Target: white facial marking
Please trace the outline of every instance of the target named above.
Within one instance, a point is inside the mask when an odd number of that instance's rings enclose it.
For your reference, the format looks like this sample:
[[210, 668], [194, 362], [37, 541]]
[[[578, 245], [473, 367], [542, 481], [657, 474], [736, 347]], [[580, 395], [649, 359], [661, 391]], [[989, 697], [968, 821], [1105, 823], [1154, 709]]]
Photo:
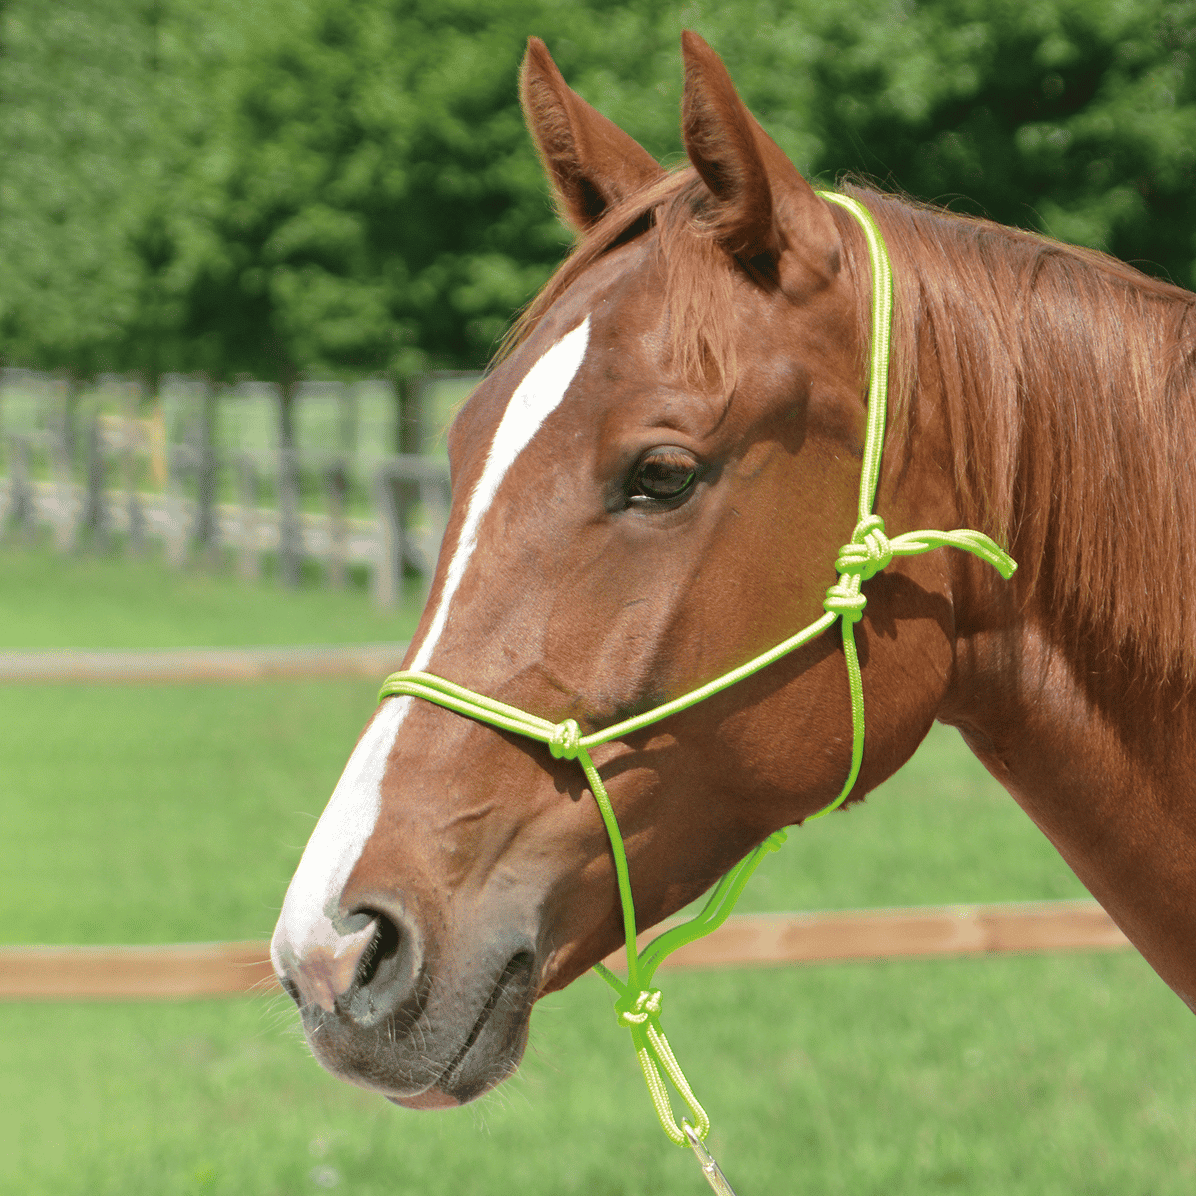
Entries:
[[590, 319], [588, 315], [584, 321], [550, 348], [529, 371], [513, 395], [495, 433], [482, 474], [473, 490], [457, 544], [449, 565], [437, 608], [424, 640], [410, 666], [415, 671], [426, 669], [447, 620], [450, 605], [476, 545], [479, 527], [506, 473], [552, 411], [559, 405], [583, 360], [588, 346]]
[[286, 894], [270, 948], [275, 970], [296, 977], [296, 962], [316, 955], [337, 954], [351, 932], [338, 915], [337, 907], [342, 890], [376, 824], [380, 803], [380, 787], [387, 759], [397, 731], [410, 705], [411, 698], [399, 698], [385, 704], [356, 746], [308, 842]]
[[[288, 889], [270, 947], [275, 969], [297, 979], [299, 961], [312, 965], [300, 986], [305, 998], [330, 1008], [342, 978], [334, 963], [364, 933], [362, 928], [345, 926], [338, 911], [341, 893], [375, 827], [381, 806], [381, 783], [389, 753], [413, 699], [396, 696], [383, 706], [355, 749], [307, 845]], [[476, 545], [479, 528], [507, 471], [550, 414], [561, 403], [587, 352], [590, 316], [550, 348], [529, 371], [513, 395], [495, 433], [482, 473], [474, 488], [429, 629], [409, 668], [425, 670], [448, 618], [450, 606]]]

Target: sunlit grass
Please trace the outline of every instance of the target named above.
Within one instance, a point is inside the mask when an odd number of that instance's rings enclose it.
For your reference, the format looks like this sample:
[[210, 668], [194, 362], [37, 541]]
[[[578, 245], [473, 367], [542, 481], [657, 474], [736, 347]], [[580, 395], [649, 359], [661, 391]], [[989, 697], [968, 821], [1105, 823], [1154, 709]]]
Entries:
[[[714, 1147], [741, 1194], [1043, 1196], [1178, 1196], [1196, 1190], [1196, 1021], [1135, 953], [840, 965], [665, 975], [665, 1026], [714, 1122]], [[605, 1196], [706, 1191], [693, 1159], [670, 1145], [657, 1128], [626, 1033], [615, 1024], [608, 988], [589, 977], [537, 1007], [527, 1060], [515, 1080], [466, 1110], [415, 1115], [326, 1076], [309, 1056], [282, 997], [157, 1004], [14, 1003], [5, 1008], [0, 1050], [0, 1192], [70, 1196], [214, 1193], [278, 1196], [331, 1191], [383, 1196], [577, 1192]], [[373, 680], [219, 686], [25, 686], [0, 689], [0, 909], [8, 942], [143, 942], [266, 937], [301, 849], [374, 702]], [[761, 868], [740, 908], [760, 910], [1051, 898], [1083, 894], [1054, 851], [949, 730], [938, 728], [907, 768], [859, 807], [810, 825]], [[162, 646], [181, 643], [308, 642], [384, 638], [364, 595], [246, 587], [228, 578], [4, 550], [0, 555], [0, 600], [10, 644]]]
[[152, 647], [305, 644], [402, 640], [411, 637], [419, 611], [411, 602], [398, 611], [380, 611], [372, 603], [361, 576], [348, 591], [330, 590], [313, 571], [303, 587], [290, 591], [268, 577], [260, 582], [241, 582], [228, 567], [216, 570], [197, 565], [175, 570], [156, 556], [138, 560], [82, 554], [60, 555], [45, 546], [23, 547], [6, 542], [0, 545], [0, 648], [148, 648]]
[[0, 869], [6, 878], [0, 892], [5, 939], [23, 942], [150, 942], [268, 937], [291, 871], [375, 702], [376, 684], [370, 680], [179, 686], [32, 686], [0, 689]]
[[[1095, 954], [678, 974], [667, 977], [665, 1027], [714, 1123], [713, 1146], [739, 1192], [832, 1196], [919, 1196], [939, 1192], [984, 1196], [1184, 1196], [1196, 1189], [1196, 1089], [1191, 1078], [1196, 1022], [1135, 954]], [[591, 976], [543, 1002], [533, 1017], [532, 1045], [518, 1077], [474, 1106], [447, 1113], [412, 1113], [330, 1078], [308, 1056], [281, 1001], [257, 999], [154, 1005], [18, 1005], [7, 1008], [0, 1044], [0, 1191], [68, 1196], [159, 1196], [164, 1192], [291, 1196], [330, 1190], [362, 1196], [498, 1196], [551, 1193], [694, 1196], [706, 1190], [692, 1157], [668, 1143], [655, 1122], [625, 1031], [616, 1026], [606, 986]]]

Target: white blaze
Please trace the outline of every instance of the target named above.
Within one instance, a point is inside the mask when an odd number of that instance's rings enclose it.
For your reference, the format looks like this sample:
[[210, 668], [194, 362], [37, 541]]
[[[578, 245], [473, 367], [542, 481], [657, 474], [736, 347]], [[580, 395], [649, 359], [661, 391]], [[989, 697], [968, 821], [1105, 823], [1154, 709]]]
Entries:
[[[272, 942], [272, 957], [277, 970], [283, 963], [309, 956], [316, 947], [333, 950], [349, 931], [333, 924], [340, 895], [377, 822], [381, 803], [381, 783], [391, 747], [413, 699], [401, 697], [388, 700], [354, 750], [325, 810], [314, 829], [287, 892]], [[474, 488], [428, 632], [410, 665], [411, 670], [425, 670], [447, 621], [451, 604], [476, 545], [479, 528], [507, 471], [549, 415], [560, 403], [586, 355], [591, 318], [586, 319], [549, 349], [529, 371], [513, 395], [495, 433], [482, 473]]]
[[438, 605], [423, 643], [410, 665], [411, 670], [425, 670], [447, 619], [450, 605], [476, 544], [479, 527], [507, 471], [550, 413], [560, 404], [585, 355], [588, 343], [590, 320], [588, 316], [579, 326], [560, 340], [537, 361], [513, 395], [495, 433], [483, 471], [473, 491], [454, 553], [449, 565]]

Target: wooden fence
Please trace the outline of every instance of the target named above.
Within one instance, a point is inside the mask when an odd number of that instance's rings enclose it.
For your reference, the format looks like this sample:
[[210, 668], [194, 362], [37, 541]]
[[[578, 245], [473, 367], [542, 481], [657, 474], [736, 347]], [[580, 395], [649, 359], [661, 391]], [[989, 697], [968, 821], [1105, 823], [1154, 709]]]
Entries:
[[[447, 520], [450, 498], [447, 461], [438, 450], [441, 428], [481, 375], [450, 372], [425, 375], [407, 383], [404, 405], [387, 382], [301, 384], [285, 407], [278, 387], [247, 381], [219, 392], [192, 379], [168, 378], [159, 394], [149, 401], [135, 381], [108, 376], [88, 391], [74, 390], [49, 375], [7, 369], [0, 374], [0, 526], [7, 537], [30, 540], [48, 536], [58, 550], [139, 553], [158, 549], [171, 564], [229, 561], [244, 578], [259, 577], [270, 560], [284, 584], [296, 584], [308, 563], [315, 562], [330, 585], [343, 586], [351, 568], [365, 568], [376, 603], [391, 607], [400, 600], [405, 574], [430, 580]], [[422, 452], [396, 452], [402, 441]]]
[[[714, 933], [678, 950], [664, 962], [663, 968], [749, 967], [909, 958], [958, 957], [1046, 951], [1128, 949], [1129, 942], [1095, 900], [733, 916]], [[37, 946], [0, 948], [0, 1000], [89, 999], [166, 999], [280, 991], [269, 960], [269, 946], [265, 941], [147, 946]], [[618, 951], [605, 962], [617, 971], [626, 960]], [[641, 935], [640, 945], [646, 945], [662, 928]]]

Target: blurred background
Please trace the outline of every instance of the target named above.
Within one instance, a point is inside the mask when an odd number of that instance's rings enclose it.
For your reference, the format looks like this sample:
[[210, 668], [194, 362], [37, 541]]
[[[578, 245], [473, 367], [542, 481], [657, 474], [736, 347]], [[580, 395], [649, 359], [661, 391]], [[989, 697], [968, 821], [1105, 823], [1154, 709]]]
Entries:
[[[723, 57], [746, 102], [810, 180], [827, 185], [850, 172], [893, 190], [1107, 251], [1186, 288], [1196, 284], [1196, 2], [1186, 0], [309, 0], [0, 0], [0, 658], [57, 650], [400, 643], [414, 629], [448, 509], [443, 433], [509, 324], [568, 249], [517, 106], [517, 66], [529, 33], [544, 38], [570, 84], [667, 164], [679, 162], [680, 29], [696, 28]], [[1133, 953], [874, 963], [670, 977], [668, 1031], [715, 1123], [717, 1152], [743, 1193], [1189, 1194], [1196, 1186], [1196, 1035], [1184, 1007]], [[652, 1193], [704, 1191], [692, 1160], [663, 1141], [601, 983], [584, 981], [538, 1006], [527, 1062], [514, 1082], [466, 1111], [415, 1116], [330, 1079], [307, 1056], [287, 1002], [267, 996], [172, 1003], [17, 1002], [6, 1006], [0, 1050], [0, 1191], [19, 1193]], [[378, 677], [223, 683], [0, 684], [0, 937], [13, 945], [265, 940], [302, 847], [373, 704]], [[810, 828], [764, 866], [743, 907], [762, 911], [1078, 897], [1084, 890], [953, 733], [939, 727], [908, 768], [860, 807]]]

